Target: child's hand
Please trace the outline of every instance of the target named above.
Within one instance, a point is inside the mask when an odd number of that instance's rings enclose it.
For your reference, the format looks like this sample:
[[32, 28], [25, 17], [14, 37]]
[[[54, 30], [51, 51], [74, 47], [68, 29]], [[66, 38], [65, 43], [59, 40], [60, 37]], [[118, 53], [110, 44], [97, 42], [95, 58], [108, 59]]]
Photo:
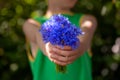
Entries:
[[54, 46], [49, 43], [48, 45], [49, 47], [48, 51], [49, 49], [48, 55], [49, 59], [57, 64], [65, 66], [66, 65], [71, 63], [79, 57], [80, 55], [79, 51], [76, 49], [77, 50], [72, 50], [70, 47], [66, 46], [63, 48], [56, 46]]

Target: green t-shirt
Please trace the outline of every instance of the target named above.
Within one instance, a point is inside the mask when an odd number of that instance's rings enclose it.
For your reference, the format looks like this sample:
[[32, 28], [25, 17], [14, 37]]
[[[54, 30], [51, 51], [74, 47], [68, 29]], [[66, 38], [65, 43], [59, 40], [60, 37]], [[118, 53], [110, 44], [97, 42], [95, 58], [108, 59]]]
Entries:
[[[48, 57], [45, 56], [40, 49], [38, 49], [37, 54], [35, 59], [31, 61], [30, 59], [30, 64], [33, 76], [33, 80], [92, 80], [91, 62], [91, 58], [87, 51], [81, 56], [71, 64], [67, 65], [67, 72], [65, 74], [56, 72], [56, 68], [55, 70], [56, 66], [55, 63], [51, 62], [48, 58]], [[72, 14], [74, 15], [62, 14], [67, 17], [68, 17], [71, 22], [77, 26], [81, 25], [80, 24], [80, 19], [82, 15], [83, 14]], [[41, 24], [45, 22], [48, 19], [44, 17], [36, 17], [35, 20]]]

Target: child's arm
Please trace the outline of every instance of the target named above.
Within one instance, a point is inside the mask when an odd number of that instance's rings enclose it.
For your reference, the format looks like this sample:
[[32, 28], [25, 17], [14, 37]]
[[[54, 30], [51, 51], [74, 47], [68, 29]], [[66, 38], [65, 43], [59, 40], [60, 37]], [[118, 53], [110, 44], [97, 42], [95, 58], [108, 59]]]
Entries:
[[42, 42], [42, 38], [39, 32], [40, 26], [40, 24], [34, 20], [33, 19], [29, 19], [24, 23], [23, 27], [23, 31], [25, 35], [27, 40], [29, 41], [31, 46], [32, 54], [35, 58], [36, 54], [36, 52], [39, 47], [42, 51], [43, 51], [45, 55], [47, 55], [45, 49], [45, 45], [43, 41]]

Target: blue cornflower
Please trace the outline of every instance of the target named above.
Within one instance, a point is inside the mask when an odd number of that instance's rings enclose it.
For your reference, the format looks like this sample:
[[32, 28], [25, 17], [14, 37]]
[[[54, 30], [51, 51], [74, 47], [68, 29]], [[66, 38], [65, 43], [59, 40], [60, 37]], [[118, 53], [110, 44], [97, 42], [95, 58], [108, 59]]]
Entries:
[[43, 39], [43, 40], [45, 43], [49, 42], [53, 45], [57, 45], [62, 47], [66, 46], [70, 46], [72, 49], [76, 49], [79, 45], [79, 43], [80, 43], [78, 38], [77, 37], [78, 35], [82, 35], [83, 33], [80, 28], [71, 23], [68, 18], [63, 16], [64, 15], [59, 14], [58, 15], [54, 15], [48, 20], [44, 23], [42, 25], [40, 31], [42, 35]]

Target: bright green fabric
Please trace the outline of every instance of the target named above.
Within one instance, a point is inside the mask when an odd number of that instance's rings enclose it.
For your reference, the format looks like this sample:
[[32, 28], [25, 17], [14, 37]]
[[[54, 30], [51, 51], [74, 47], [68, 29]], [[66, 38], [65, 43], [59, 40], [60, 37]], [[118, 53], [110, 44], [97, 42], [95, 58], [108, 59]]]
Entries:
[[[30, 64], [33, 76], [33, 80], [92, 80], [91, 69], [91, 57], [89, 56], [87, 51], [75, 61], [72, 64], [68, 65], [67, 66], [67, 72], [65, 74], [59, 73], [57, 73], [55, 68], [55, 64], [52, 62], [44, 55], [43, 54], [39, 48], [37, 54], [37, 55], [35, 59], [33, 60], [35, 61], [30, 61]], [[79, 21], [82, 15], [81, 14], [67, 15], [64, 14], [64, 16], [68, 17], [71, 22], [75, 24], [77, 25], [75, 26], [79, 26], [80, 21]], [[34, 19], [39, 22], [41, 24], [47, 20], [45, 17], [38, 17]]]

